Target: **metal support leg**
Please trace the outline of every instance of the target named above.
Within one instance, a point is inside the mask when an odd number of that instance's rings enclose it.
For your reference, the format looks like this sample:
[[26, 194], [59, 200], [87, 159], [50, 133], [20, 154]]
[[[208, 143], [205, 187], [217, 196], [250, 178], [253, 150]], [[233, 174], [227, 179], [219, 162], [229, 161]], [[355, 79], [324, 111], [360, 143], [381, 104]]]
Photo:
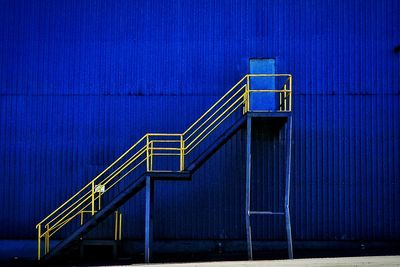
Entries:
[[291, 229], [290, 214], [289, 210], [290, 198], [290, 178], [291, 158], [291, 154], [292, 132], [292, 120], [291, 116], [289, 116], [286, 128], [286, 135], [287, 149], [286, 170], [286, 177], [285, 198], [285, 210], [286, 224], [286, 228], [288, 244], [288, 257], [293, 260], [293, 253], [292, 240]]
[[251, 230], [250, 217], [250, 203], [251, 197], [250, 199], [251, 177], [251, 129], [252, 123], [251, 118], [249, 115], [247, 118], [247, 128], [246, 159], [246, 208], [245, 212], [246, 220], [246, 229], [247, 239], [248, 255], [248, 259], [251, 260], [253, 259], [252, 250]]
[[145, 216], [145, 262], [149, 264], [151, 257], [151, 250], [153, 238], [153, 219], [154, 197], [154, 182], [149, 175], [146, 178], [146, 183]]

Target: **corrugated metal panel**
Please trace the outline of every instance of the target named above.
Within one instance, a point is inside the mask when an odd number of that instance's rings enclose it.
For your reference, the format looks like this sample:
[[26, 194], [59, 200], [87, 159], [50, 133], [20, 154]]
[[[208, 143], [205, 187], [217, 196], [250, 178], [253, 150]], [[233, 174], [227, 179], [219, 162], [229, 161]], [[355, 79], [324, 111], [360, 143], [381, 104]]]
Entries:
[[[398, 1], [238, 1], [99, 1], [0, 1], [0, 8], [0, 191], [0, 219], [2, 223], [0, 238], [33, 238], [35, 223], [64, 200], [147, 131], [181, 131], [241, 77], [248, 72], [248, 58], [276, 58], [277, 73], [292, 73], [294, 77], [294, 124], [292, 213], [294, 240], [384, 240], [399, 239], [400, 191], [399, 97], [400, 91], [400, 56], [392, 51], [400, 42], [400, 5]], [[156, 238], [244, 238], [244, 132], [240, 132], [194, 175], [193, 182], [157, 185]], [[274, 131], [265, 124], [256, 130], [256, 141], [260, 144], [255, 165], [260, 167], [254, 181], [260, 185], [255, 202], [275, 206], [272, 198], [280, 184], [272, 179], [280, 172], [282, 151]], [[143, 233], [143, 202], [140, 196], [126, 205], [126, 237], [139, 238]], [[280, 219], [266, 219], [256, 222], [255, 237], [277, 239], [285, 238]], [[102, 227], [97, 234], [110, 235], [108, 227]]]

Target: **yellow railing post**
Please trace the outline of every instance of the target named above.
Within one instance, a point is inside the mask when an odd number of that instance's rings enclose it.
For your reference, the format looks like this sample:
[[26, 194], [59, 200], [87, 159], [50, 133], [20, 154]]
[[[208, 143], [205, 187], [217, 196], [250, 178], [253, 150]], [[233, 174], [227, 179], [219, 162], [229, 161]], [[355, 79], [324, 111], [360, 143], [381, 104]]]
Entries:
[[150, 156], [149, 163], [150, 161], [150, 171], [153, 171], [153, 160], [154, 152], [153, 148], [154, 146], [154, 142], [150, 142], [149, 146], [150, 148], [149, 154]]
[[118, 235], [119, 240], [122, 240], [122, 213], [119, 213], [119, 237]]
[[245, 85], [244, 91], [245, 89], [243, 96], [243, 114], [244, 116], [247, 110], [247, 86]]
[[283, 111], [287, 111], [287, 94], [286, 89], [287, 91], [287, 86], [285, 82], [284, 87], [284, 96], [283, 107]]
[[180, 135], [180, 171], [183, 171], [185, 167], [184, 166], [184, 144], [183, 135], [184, 134]]
[[292, 77], [290, 74], [289, 79], [289, 92], [290, 90], [289, 95], [289, 111], [292, 111]]
[[82, 210], [80, 213], [80, 224], [83, 225], [84, 221], [84, 214]]
[[115, 229], [114, 236], [114, 240], [116, 241], [118, 238], [118, 211], [119, 210], [115, 211], [115, 227], [114, 231]]
[[94, 181], [92, 181], [91, 186], [91, 212], [92, 216], [94, 215], [95, 211], [95, 188]]
[[114, 239], [115, 241], [120, 240], [122, 240], [122, 213], [117, 210], [116, 212], [115, 210], [115, 222], [114, 235]]
[[46, 228], [45, 239], [45, 254], [49, 253], [50, 248], [49, 239], [49, 226], [48, 224], [44, 227]]
[[41, 256], [41, 225], [39, 224], [37, 225], [38, 233], [38, 260], [40, 260]]
[[150, 171], [150, 163], [149, 148], [149, 137], [147, 134], [146, 139], [146, 170], [149, 171]]
[[247, 107], [246, 112], [249, 112], [250, 110], [250, 77], [251, 76], [247, 75], [246, 84], [246, 101], [247, 105], [246, 105]]

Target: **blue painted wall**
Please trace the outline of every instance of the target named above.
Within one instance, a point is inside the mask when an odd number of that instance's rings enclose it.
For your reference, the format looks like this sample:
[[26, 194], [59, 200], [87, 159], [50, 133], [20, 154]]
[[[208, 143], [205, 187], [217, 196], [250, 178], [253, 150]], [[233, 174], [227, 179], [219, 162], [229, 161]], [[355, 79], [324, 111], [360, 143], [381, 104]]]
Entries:
[[[400, 44], [400, 1], [345, 1], [243, 0], [229, 1], [8, 1], [0, 0], [0, 165], [0, 239], [26, 239], [35, 237], [35, 224], [89, 180], [146, 132], [181, 132], [248, 71], [248, 58], [276, 58], [276, 72], [294, 75], [294, 127], [292, 200], [291, 202], [294, 240], [400, 240], [400, 114], [400, 55], [394, 52], [394, 47]], [[156, 238], [184, 239], [244, 239], [244, 132], [240, 132], [194, 175], [193, 182], [156, 185]], [[266, 125], [258, 125], [256, 131], [255, 182], [258, 186], [254, 202], [262, 208], [278, 207], [273, 197], [282, 186], [276, 179], [282, 157], [277, 132]], [[140, 239], [143, 235], [143, 194], [124, 206], [125, 229], [124, 237]], [[257, 220], [254, 230], [256, 238], [284, 239], [283, 222], [278, 219]], [[112, 236], [111, 222], [107, 222], [94, 233], [103, 237]]]

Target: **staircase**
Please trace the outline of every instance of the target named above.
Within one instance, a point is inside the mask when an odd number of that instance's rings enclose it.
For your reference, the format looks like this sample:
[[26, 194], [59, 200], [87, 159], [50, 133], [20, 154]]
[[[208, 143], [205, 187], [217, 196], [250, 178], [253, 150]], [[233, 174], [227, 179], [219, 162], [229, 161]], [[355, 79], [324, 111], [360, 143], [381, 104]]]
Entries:
[[[110, 165], [36, 225], [38, 242], [38, 260], [48, 260], [82, 239], [88, 232], [113, 213], [128, 200], [135, 196], [142, 189], [146, 190], [145, 262], [150, 262], [152, 235], [152, 213], [154, 180], [170, 180], [179, 181], [190, 180], [193, 173], [241, 128], [246, 124], [251, 117], [289, 117], [292, 109], [292, 77], [288, 74], [248, 74], [241, 79], [201, 116], [182, 133], [147, 133]], [[50, 242], [56, 233], [62, 233], [67, 237], [51, 249]], [[274, 79], [277, 88], [262, 88], [263, 81]], [[260, 106], [264, 96], [268, 96], [267, 106]], [[259, 103], [256, 108], [252, 106], [252, 101]]]

